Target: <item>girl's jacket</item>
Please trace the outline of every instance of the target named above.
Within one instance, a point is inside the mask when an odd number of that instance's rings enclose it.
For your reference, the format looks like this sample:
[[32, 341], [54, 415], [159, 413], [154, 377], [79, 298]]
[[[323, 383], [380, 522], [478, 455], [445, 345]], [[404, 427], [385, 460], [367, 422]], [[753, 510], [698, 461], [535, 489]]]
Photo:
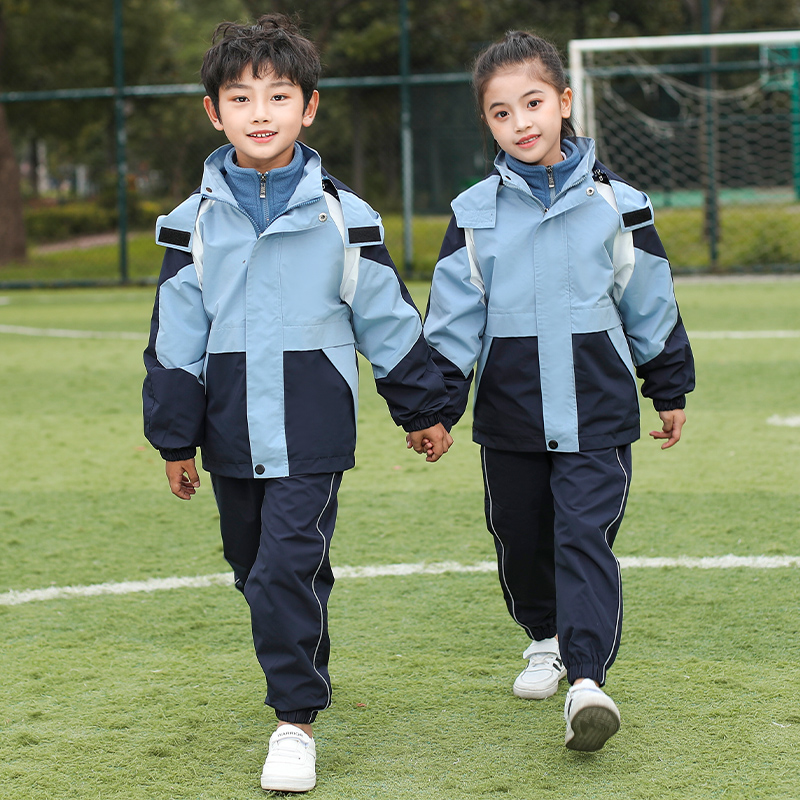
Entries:
[[452, 202], [453, 214], [434, 274], [424, 332], [448, 386], [450, 401], [443, 414], [453, 423], [462, 416], [475, 367], [474, 440], [483, 445], [506, 450], [573, 452], [617, 446], [635, 441], [640, 434], [636, 373], [643, 379], [642, 393], [653, 400], [657, 411], [685, 407], [685, 394], [694, 388], [693, 356], [675, 299], [669, 265], [654, 226], [651, 201], [596, 161], [592, 139], [574, 138], [582, 159], [558, 196], [553, 188], [549, 209], [533, 196], [524, 180], [506, 166], [504, 153], [499, 153], [493, 173]]
[[386, 400], [395, 423], [416, 431], [437, 423], [447, 398], [443, 379], [422, 336], [421, 319], [386, 250], [380, 217], [364, 202], [323, 170], [317, 152], [303, 146], [305, 170], [286, 210], [260, 236], [249, 216], [238, 206], [221, 172], [227, 145], [207, 158], [201, 188], [157, 224], [156, 239], [166, 249], [153, 313], [150, 340], [144, 357], [147, 373], [143, 389], [145, 435], [167, 461], [191, 458], [200, 446], [205, 470], [237, 478], [265, 478], [346, 470], [354, 465], [358, 376], [356, 350], [372, 363], [378, 391]]

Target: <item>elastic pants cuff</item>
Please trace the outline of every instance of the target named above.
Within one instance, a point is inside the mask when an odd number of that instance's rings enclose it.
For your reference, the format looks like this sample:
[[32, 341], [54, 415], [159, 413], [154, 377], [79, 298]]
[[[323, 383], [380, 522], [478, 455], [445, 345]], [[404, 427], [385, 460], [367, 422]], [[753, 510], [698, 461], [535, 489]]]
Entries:
[[605, 683], [605, 674], [603, 669], [599, 665], [585, 664], [580, 664], [576, 665], [568, 665], [567, 679], [571, 686], [577, 680], [582, 678], [586, 679], [590, 679], [596, 682], [602, 687]]
[[557, 634], [557, 626], [553, 624], [543, 626], [531, 627], [530, 630], [533, 636], [533, 640], [538, 641], [554, 638]]
[[319, 711], [310, 709], [303, 709], [292, 711], [281, 711], [275, 708], [275, 714], [279, 721], [295, 724], [313, 724]]

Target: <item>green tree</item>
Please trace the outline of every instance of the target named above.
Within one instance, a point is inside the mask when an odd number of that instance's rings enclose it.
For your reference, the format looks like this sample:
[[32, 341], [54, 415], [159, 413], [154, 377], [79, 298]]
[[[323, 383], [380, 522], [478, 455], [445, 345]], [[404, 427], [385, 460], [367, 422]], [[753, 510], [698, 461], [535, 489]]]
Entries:
[[[4, 46], [0, 52], [0, 86], [7, 91], [36, 91], [69, 88], [107, 87], [113, 84], [113, 21], [111, 4], [105, 0], [87, 0], [81, 3], [65, 4], [57, 0], [0, 0], [0, 30], [3, 34]], [[18, 147], [33, 139], [43, 139], [60, 160], [89, 164], [100, 174], [113, 160], [113, 119], [111, 103], [107, 100], [83, 100], [71, 102], [28, 102], [9, 104], [5, 110]], [[175, 7], [174, 0], [124, 0], [126, 81], [133, 84], [158, 75], [168, 49], [164, 36]], [[18, 172], [13, 150], [3, 136], [3, 117], [0, 117], [0, 174], [4, 180], [3, 202], [9, 206], [8, 213], [0, 214], [0, 264], [19, 258], [24, 252]], [[22, 237], [22, 248], [17, 244], [12, 250], [5, 244], [12, 233]]]

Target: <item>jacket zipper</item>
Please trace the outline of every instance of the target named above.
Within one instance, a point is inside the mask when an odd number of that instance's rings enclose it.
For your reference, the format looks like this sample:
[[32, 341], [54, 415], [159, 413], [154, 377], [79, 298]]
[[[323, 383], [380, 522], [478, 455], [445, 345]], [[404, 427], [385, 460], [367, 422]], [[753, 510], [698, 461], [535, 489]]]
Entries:
[[555, 190], [555, 184], [553, 167], [550, 165], [546, 166], [546, 170], [548, 178], [548, 187], [550, 191], [550, 206], [552, 206], [555, 200], [556, 193]]
[[266, 194], [267, 172], [260, 174], [260, 196], [259, 194], [260, 199], [266, 199]]

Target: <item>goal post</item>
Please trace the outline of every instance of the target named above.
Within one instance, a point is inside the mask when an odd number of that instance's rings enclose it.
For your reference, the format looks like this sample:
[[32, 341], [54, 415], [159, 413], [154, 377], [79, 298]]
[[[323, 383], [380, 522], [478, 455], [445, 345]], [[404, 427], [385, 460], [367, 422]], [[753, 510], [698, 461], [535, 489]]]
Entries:
[[576, 98], [573, 107], [573, 117], [578, 127], [592, 137], [592, 91], [590, 77], [585, 67], [586, 54], [597, 53], [664, 50], [676, 50], [712, 48], [751, 45], [759, 46], [800, 44], [800, 30], [787, 31], [673, 35], [650, 37], [630, 37], [579, 39], [571, 40], [569, 44], [569, 61], [570, 79]]
[[569, 45], [569, 70], [573, 93], [573, 120], [578, 131], [596, 140], [599, 159], [620, 175], [649, 193], [656, 208], [686, 211], [670, 213], [672, 221], [693, 219], [697, 229], [690, 245], [678, 248], [685, 267], [800, 270], [800, 138], [800, 30], [572, 40]]

